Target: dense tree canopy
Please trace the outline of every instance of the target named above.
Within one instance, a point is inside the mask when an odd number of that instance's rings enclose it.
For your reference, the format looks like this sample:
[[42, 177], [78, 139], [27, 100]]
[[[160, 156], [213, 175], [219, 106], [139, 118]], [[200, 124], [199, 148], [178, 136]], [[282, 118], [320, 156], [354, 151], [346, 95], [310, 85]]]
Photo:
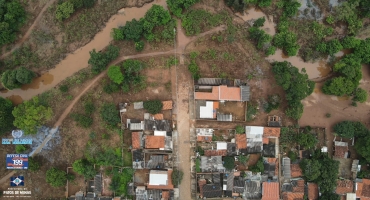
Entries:
[[97, 74], [105, 70], [108, 64], [119, 56], [119, 51], [120, 51], [119, 47], [113, 46], [114, 45], [109, 45], [106, 50], [105, 52], [96, 52], [96, 50], [90, 51], [90, 57], [88, 61], [88, 65], [89, 63], [92, 67], [92, 72], [96, 74]]
[[6, 70], [2, 75], [1, 79], [3, 86], [10, 90], [21, 87], [23, 84], [27, 84], [31, 83], [33, 79], [36, 75], [33, 71], [29, 70], [28, 69], [24, 67], [20, 67], [20, 68], [13, 70]]
[[13, 115], [15, 119], [13, 123], [16, 127], [22, 130], [27, 134], [35, 134], [37, 133], [37, 129], [46, 122], [51, 119], [53, 112], [51, 108], [40, 105], [38, 97], [35, 97], [30, 100], [26, 101], [14, 108], [12, 112]]
[[11, 101], [7, 99], [0, 97], [0, 136], [5, 133], [11, 131], [13, 127], [14, 116], [12, 115], [13, 105]]
[[289, 22], [285, 20], [283, 20], [279, 23], [278, 28], [278, 33], [276, 34], [275, 35], [273, 39], [273, 44], [277, 47], [283, 49], [285, 53], [289, 56], [295, 56], [297, 53], [300, 47], [297, 42], [297, 35], [291, 31], [289, 29]]
[[362, 40], [358, 39], [353, 36], [347, 36], [343, 38], [341, 42], [343, 49], [349, 49], [354, 48], [360, 45], [361, 41]]
[[74, 11], [74, 7], [73, 3], [69, 2], [70, 1], [66, 1], [62, 3], [58, 5], [57, 4], [56, 15], [56, 20], [57, 18], [60, 22], [61, 21], [70, 17], [70, 16]]
[[322, 154], [319, 158], [319, 162], [321, 163], [321, 169], [320, 167], [321, 174], [316, 180], [315, 182], [317, 182], [321, 192], [323, 193], [328, 192], [330, 193], [333, 192], [336, 186], [336, 181], [338, 177], [339, 167], [339, 161], [334, 160], [330, 158], [326, 154]]
[[363, 103], [366, 102], [366, 101], [368, 97], [367, 91], [365, 91], [365, 90], [361, 88], [357, 88], [355, 91], [353, 99], [355, 101]]
[[143, 24], [143, 20], [136, 21], [138, 20], [134, 19], [131, 21], [126, 22], [125, 26], [123, 27], [122, 28], [124, 34], [124, 38], [128, 40], [138, 41], [141, 39], [144, 29]]
[[299, 119], [303, 112], [303, 106], [300, 101], [312, 93], [315, 85], [314, 81], [309, 81], [307, 73], [300, 73], [297, 68], [293, 66], [288, 62], [284, 61], [285, 62], [277, 62], [273, 63], [273, 67], [272, 70], [274, 74], [276, 81], [278, 85], [282, 86], [286, 93], [286, 99], [288, 102], [289, 107], [286, 111], [286, 114], [294, 119]]
[[302, 169], [303, 175], [308, 182], [310, 182], [316, 180], [321, 174], [321, 164], [318, 160], [308, 159], [304, 159], [304, 160], [300, 162], [300, 168]]
[[306, 149], [308, 149], [312, 148], [316, 145], [318, 141], [316, 137], [312, 134], [306, 133], [302, 133], [300, 134], [299, 134], [297, 138], [297, 142], [303, 147]]
[[319, 200], [339, 200], [341, 199], [339, 195], [333, 192], [326, 192], [322, 194], [319, 198]]
[[95, 169], [94, 170], [94, 165], [87, 160], [85, 159], [81, 159], [77, 160], [72, 164], [73, 168], [74, 171], [81, 175], [82, 175], [88, 180], [94, 177], [96, 174], [97, 173]]
[[183, 16], [182, 15], [183, 10], [187, 9], [191, 6], [198, 2], [200, 0], [168, 0], [166, 1], [169, 9], [175, 16], [179, 17]]
[[100, 114], [102, 118], [108, 125], [115, 126], [121, 121], [119, 116], [119, 112], [116, 107], [113, 103], [107, 103], [103, 105], [100, 111]]
[[24, 8], [18, 0], [2, 0], [0, 3], [0, 46], [10, 43], [15, 41], [16, 37], [16, 34], [19, 30], [21, 26], [25, 23], [26, 19], [26, 12]]
[[58, 169], [53, 167], [48, 170], [47, 169], [46, 176], [46, 182], [50, 184], [53, 187], [60, 187], [65, 185], [67, 180], [67, 175], [65, 171], [61, 170]]

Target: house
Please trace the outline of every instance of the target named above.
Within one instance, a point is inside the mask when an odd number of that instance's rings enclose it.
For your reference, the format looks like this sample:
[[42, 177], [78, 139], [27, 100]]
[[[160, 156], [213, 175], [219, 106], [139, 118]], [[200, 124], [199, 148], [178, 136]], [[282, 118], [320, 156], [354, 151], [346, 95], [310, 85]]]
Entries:
[[346, 142], [341, 142], [335, 141], [334, 144], [334, 157], [339, 158], [347, 158], [348, 156], [348, 143]]
[[173, 104], [172, 100], [167, 100], [169, 101], [162, 101], [162, 106], [163, 104], [162, 110], [172, 110], [173, 106]]
[[232, 192], [234, 185], [234, 172], [230, 172], [232, 173], [224, 173], [223, 180], [223, 190], [226, 191], [230, 191], [231, 193], [230, 197], [232, 196]]
[[304, 180], [292, 180], [289, 186], [287, 187], [282, 187], [286, 189], [282, 189], [283, 193], [282, 191], [283, 200], [303, 200], [304, 196], [305, 187], [304, 182]]
[[271, 178], [275, 180], [278, 176], [278, 172], [279, 166], [278, 159], [276, 158], [264, 158], [264, 174]]
[[142, 150], [143, 149], [136, 149], [138, 150], [133, 150], [132, 152], [133, 168], [134, 169], [143, 169], [145, 164], [144, 159], [144, 154]]
[[211, 90], [211, 92], [195, 92], [195, 99], [198, 100], [203, 100], [224, 101], [249, 101], [250, 93], [250, 88], [249, 86], [229, 87], [226, 85], [222, 85], [218, 86], [215, 86], [209, 87]]
[[143, 146], [143, 139], [142, 137], [143, 133], [141, 132], [132, 132], [132, 148], [135, 149], [141, 149]]
[[216, 119], [217, 115], [217, 111], [219, 108], [219, 102], [213, 101], [197, 101], [197, 118], [204, 119]]
[[170, 170], [150, 170], [149, 177], [149, 182], [147, 186], [148, 189], [161, 189], [166, 190], [173, 189], [174, 187], [172, 183], [172, 178], [171, 180], [172, 174], [172, 169], [168, 169]]
[[161, 199], [168, 200], [173, 196], [173, 192], [160, 190], [159, 189], [147, 190], [145, 186], [137, 186], [135, 192], [135, 199], [138, 200], [148, 200]]
[[145, 141], [145, 148], [148, 149], [157, 149], [164, 150], [165, 146], [165, 136], [161, 136], [147, 135]]
[[281, 117], [275, 115], [273, 116], [268, 116], [268, 121], [267, 123], [269, 127], [280, 127], [282, 126]]
[[356, 182], [356, 197], [362, 199], [360, 200], [365, 199], [370, 199], [370, 179], [360, 179], [359, 182]]
[[88, 181], [88, 186], [87, 191], [85, 197], [83, 191], [80, 191], [68, 198], [68, 200], [112, 200], [112, 197], [104, 196], [101, 195], [102, 191], [103, 191], [102, 176], [101, 174], [98, 174], [94, 176], [94, 179]]
[[248, 199], [261, 199], [262, 197], [262, 186], [261, 182], [262, 180], [261, 173], [253, 173], [250, 171], [245, 171], [245, 180], [246, 178], [245, 189], [243, 195], [245, 197]]
[[201, 160], [200, 167], [202, 172], [223, 172], [225, 171], [225, 167], [223, 166], [222, 157], [223, 156], [209, 156], [211, 157], [205, 156], [201, 156]]
[[348, 193], [352, 193], [354, 190], [354, 184], [352, 180], [337, 180], [337, 186], [335, 192], [336, 193], [339, 195], [345, 196]]
[[232, 142], [228, 142], [227, 145], [227, 156], [235, 156], [237, 155], [236, 144]]
[[276, 127], [264, 127], [263, 130], [263, 137], [266, 138], [279, 138], [280, 136], [280, 128]]
[[227, 150], [204, 150], [204, 156], [227, 156]]
[[285, 157], [282, 159], [283, 165], [282, 163], [283, 167], [283, 177], [287, 179], [290, 179], [291, 177], [291, 164], [290, 159], [289, 157]]
[[155, 120], [164, 120], [164, 115], [162, 113], [158, 113], [153, 115], [152, 114], [152, 118]]
[[220, 184], [204, 184], [202, 190], [203, 194], [201, 194], [202, 198], [210, 198], [221, 197], [223, 193], [222, 189]]
[[133, 119], [127, 119], [126, 124], [127, 124], [127, 128], [132, 131], [135, 131], [144, 130], [144, 121], [137, 120]]
[[236, 147], [239, 151], [243, 149], [247, 149], [247, 138], [246, 134], [236, 134], [235, 137]]
[[300, 164], [291, 164], [291, 177], [294, 178], [295, 178], [303, 176], [302, 171], [302, 170], [299, 165]]
[[279, 200], [279, 183], [277, 182], [263, 182], [262, 187], [262, 199], [260, 200]]
[[171, 132], [172, 130], [171, 121], [169, 120], [158, 120], [144, 119], [144, 130], [147, 131], [153, 131], [157, 130], [158, 131], [162, 131]]
[[247, 140], [247, 152], [250, 153], [261, 153], [263, 149], [263, 133], [264, 127], [254, 126], [246, 126], [245, 129]]
[[212, 129], [206, 129], [200, 128], [196, 128], [197, 140], [199, 142], [212, 142], [212, 139], [214, 130]]
[[319, 196], [319, 192], [318, 185], [315, 183], [308, 183], [308, 191], [307, 189], [308, 193], [308, 200], [318, 200]]

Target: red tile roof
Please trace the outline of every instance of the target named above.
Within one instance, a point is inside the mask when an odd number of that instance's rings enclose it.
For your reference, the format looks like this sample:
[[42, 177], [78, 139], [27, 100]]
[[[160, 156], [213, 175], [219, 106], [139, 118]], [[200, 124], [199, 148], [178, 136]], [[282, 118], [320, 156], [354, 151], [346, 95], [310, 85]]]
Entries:
[[171, 110], [173, 107], [173, 103], [170, 99], [169, 101], [162, 101], [163, 106], [162, 109], [163, 110]]
[[293, 187], [293, 192], [296, 193], [304, 193], [304, 180], [298, 180], [297, 183], [296, 187]]
[[226, 156], [227, 154], [227, 150], [205, 150], [204, 153], [205, 156]]
[[213, 86], [212, 88], [212, 92], [195, 92], [195, 99], [204, 100], [213, 100], [217, 101], [220, 100], [237, 101], [241, 101], [241, 91], [240, 87], [228, 87], [224, 85], [220, 85], [222, 86]]
[[341, 158], [345, 158], [345, 153], [348, 152], [348, 146], [335, 146], [335, 148], [334, 157]]
[[167, 171], [168, 173], [168, 180], [167, 185], [149, 185], [148, 183], [147, 188], [150, 189], [158, 189], [169, 190], [174, 188], [174, 185], [172, 183], [172, 174], [173, 170], [169, 170]]
[[297, 193], [287, 192], [283, 194], [283, 200], [303, 200], [304, 197], [304, 193]]
[[344, 194], [353, 192], [353, 186], [354, 188], [353, 181], [349, 180], [337, 180], [337, 186], [335, 192], [340, 195], [344, 195]]
[[269, 138], [264, 138], [262, 139], [263, 143], [264, 144], [268, 144], [269, 142]]
[[370, 180], [368, 179], [362, 179], [362, 183], [358, 182], [357, 185], [356, 196], [362, 200], [370, 200]]
[[280, 128], [272, 127], [264, 127], [263, 136], [264, 137], [266, 138], [271, 137], [280, 137]]
[[135, 149], [139, 149], [140, 147], [140, 139], [141, 133], [139, 132], [132, 132], [132, 148]]
[[262, 200], [279, 200], [279, 183], [277, 182], [263, 182], [262, 188], [263, 192], [262, 196]]
[[206, 183], [206, 180], [204, 179], [202, 179], [198, 181], [198, 186], [200, 191], [200, 195], [203, 196], [203, 187]]
[[297, 177], [301, 177], [302, 175], [302, 170], [299, 165], [300, 164], [291, 164], [291, 177], [293, 178]]
[[247, 141], [246, 134], [236, 134], [235, 137], [237, 149], [246, 149], [247, 147]]
[[164, 115], [160, 113], [153, 115], [153, 118], [156, 120], [163, 120], [164, 119]]
[[308, 200], [318, 200], [319, 193], [317, 192], [319, 192], [318, 189], [318, 185], [315, 183], [309, 183], [308, 186]]
[[146, 136], [145, 145], [146, 148], [151, 149], [155, 149], [164, 148], [165, 146], [165, 136], [157, 136], [149, 135], [151, 136]]
[[212, 142], [212, 136], [197, 136], [197, 141], [200, 142]]

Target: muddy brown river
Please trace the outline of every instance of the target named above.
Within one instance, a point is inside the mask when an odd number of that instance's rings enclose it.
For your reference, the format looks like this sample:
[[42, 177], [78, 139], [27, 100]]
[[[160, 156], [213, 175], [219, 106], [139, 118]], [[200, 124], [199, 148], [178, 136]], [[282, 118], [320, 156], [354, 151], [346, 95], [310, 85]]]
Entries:
[[112, 28], [116, 28], [119, 26], [123, 26], [128, 21], [130, 21], [135, 18], [138, 19], [144, 16], [147, 10], [151, 8], [153, 4], [160, 5], [167, 8], [165, 0], [157, 0], [157, 1], [147, 4], [140, 8], [132, 7], [134, 8], [126, 8], [119, 10], [117, 14], [111, 17], [109, 21], [106, 24], [105, 28], [96, 35], [93, 40], [86, 45], [78, 49], [69, 55], [52, 69], [39, 77], [35, 78], [31, 84], [25, 85], [21, 88], [9, 91], [1, 91], [0, 96], [8, 98], [16, 104], [20, 103], [24, 100], [28, 100], [35, 96], [44, 92], [54, 87], [59, 83], [82, 69], [88, 67], [88, 61], [90, 57], [89, 52], [95, 49], [99, 51], [105, 48], [112, 41], [111, 32]]

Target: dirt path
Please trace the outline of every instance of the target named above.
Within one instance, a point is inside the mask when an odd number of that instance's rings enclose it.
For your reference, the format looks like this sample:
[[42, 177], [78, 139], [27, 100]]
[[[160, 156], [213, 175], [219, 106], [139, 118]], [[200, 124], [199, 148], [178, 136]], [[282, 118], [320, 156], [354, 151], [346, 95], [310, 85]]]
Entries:
[[33, 30], [41, 19], [41, 18], [43, 15], [43, 13], [57, 0], [52, 0], [45, 4], [45, 5], [42, 9], [39, 14], [36, 18], [33, 23], [22, 38], [18, 41], [10, 51], [0, 56], [0, 59], [2, 59], [6, 57], [20, 47], [31, 34]]

